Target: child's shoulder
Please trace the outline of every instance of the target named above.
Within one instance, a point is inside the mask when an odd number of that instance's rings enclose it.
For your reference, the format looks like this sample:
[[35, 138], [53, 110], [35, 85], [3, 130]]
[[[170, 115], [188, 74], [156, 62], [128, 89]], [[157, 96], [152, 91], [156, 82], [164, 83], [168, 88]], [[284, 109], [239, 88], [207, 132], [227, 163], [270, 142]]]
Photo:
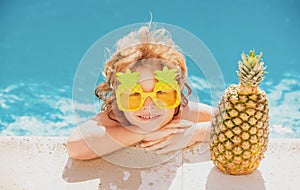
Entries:
[[98, 122], [98, 126], [99, 125], [106, 127], [116, 127], [121, 126], [118, 122], [113, 120], [109, 117], [107, 112], [106, 111], [102, 111], [100, 112], [91, 119], [94, 120]]
[[206, 104], [201, 103], [197, 102], [189, 101], [187, 106], [183, 107], [178, 115], [179, 115], [180, 119], [183, 119], [195, 122], [208, 121], [210, 120], [212, 115], [213, 109], [212, 107]]

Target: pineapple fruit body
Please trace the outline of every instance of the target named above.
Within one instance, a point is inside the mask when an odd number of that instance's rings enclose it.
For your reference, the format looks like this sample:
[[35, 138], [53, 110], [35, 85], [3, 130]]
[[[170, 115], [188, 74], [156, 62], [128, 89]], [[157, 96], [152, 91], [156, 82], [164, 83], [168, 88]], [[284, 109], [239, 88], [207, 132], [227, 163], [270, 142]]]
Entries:
[[258, 85], [262, 81], [265, 67], [263, 67], [263, 62], [259, 62], [262, 54], [255, 56], [254, 52], [250, 51], [249, 57], [242, 53], [242, 58], [243, 62], [239, 62], [240, 71], [238, 73], [240, 80], [239, 86], [234, 84], [227, 88], [224, 95], [219, 103], [212, 120], [211, 138], [210, 147], [212, 161], [220, 170], [227, 174], [238, 175], [253, 173], [252, 172], [258, 168], [260, 162], [263, 158], [268, 145], [269, 123], [269, 110], [267, 97], [265, 92], [259, 89]]

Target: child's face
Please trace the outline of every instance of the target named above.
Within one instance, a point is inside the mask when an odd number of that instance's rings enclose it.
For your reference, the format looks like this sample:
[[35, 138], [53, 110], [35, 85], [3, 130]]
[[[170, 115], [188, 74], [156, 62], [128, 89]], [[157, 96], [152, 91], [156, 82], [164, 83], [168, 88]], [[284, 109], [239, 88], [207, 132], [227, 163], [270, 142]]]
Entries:
[[[158, 129], [172, 120], [175, 110], [175, 108], [171, 109], [163, 109], [156, 107], [153, 101], [150, 97], [147, 97], [147, 98], [143, 106], [140, 110], [133, 112], [125, 111], [124, 113], [126, 118], [131, 124], [136, 126], [148, 132], [154, 131]], [[154, 86], [156, 82], [153, 71], [156, 70], [161, 69], [157, 67], [150, 68], [146, 67], [138, 67], [132, 71], [140, 72], [140, 78], [139, 83], [145, 92], [152, 92], [154, 88]]]

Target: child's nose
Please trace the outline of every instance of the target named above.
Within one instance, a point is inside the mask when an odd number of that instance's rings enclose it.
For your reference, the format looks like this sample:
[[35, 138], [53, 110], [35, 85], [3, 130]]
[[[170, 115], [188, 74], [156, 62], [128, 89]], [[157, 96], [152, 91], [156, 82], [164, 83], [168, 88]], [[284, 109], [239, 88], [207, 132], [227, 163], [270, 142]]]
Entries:
[[144, 103], [143, 108], [144, 109], [152, 109], [154, 106], [153, 100], [149, 97], [147, 97]]

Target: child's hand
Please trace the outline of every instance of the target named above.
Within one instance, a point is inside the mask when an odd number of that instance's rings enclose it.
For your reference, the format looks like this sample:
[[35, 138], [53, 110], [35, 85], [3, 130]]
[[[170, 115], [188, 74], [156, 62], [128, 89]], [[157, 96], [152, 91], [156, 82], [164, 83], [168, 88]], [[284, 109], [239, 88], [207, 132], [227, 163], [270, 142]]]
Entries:
[[192, 124], [193, 123], [185, 120], [173, 120], [173, 121], [166, 125], [160, 129], [156, 131], [146, 134], [144, 140], [143, 138], [142, 146], [147, 147], [155, 144], [177, 133], [181, 133], [184, 132], [186, 128], [189, 128]]
[[175, 120], [170, 123], [159, 130], [149, 134], [146, 136], [141, 144], [141, 147], [144, 147], [147, 151], [151, 151], [158, 150], [157, 153], [159, 154], [179, 149], [183, 148], [189, 145], [192, 139], [194, 132], [195, 134], [196, 127], [191, 127], [193, 126], [193, 122], [188, 121], [184, 120]]

